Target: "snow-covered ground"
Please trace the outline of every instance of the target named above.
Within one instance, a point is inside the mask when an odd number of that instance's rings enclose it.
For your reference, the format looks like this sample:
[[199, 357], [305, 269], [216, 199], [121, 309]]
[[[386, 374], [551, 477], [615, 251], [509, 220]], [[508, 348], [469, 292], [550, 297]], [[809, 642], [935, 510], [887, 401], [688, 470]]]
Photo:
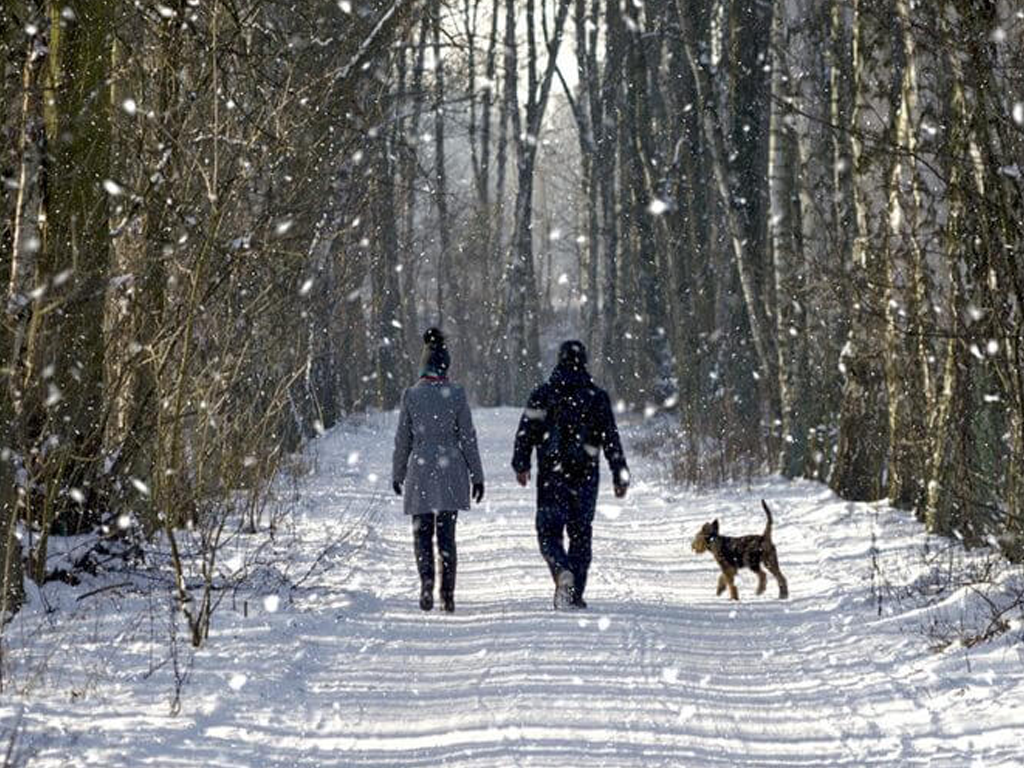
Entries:
[[[169, 653], [173, 609], [167, 590], [144, 590], [111, 574], [74, 587], [48, 585], [8, 628], [0, 719], [0, 755], [13, 743], [10, 764], [40, 766], [738, 766], [1019, 766], [1024, 764], [1024, 644], [1020, 608], [1005, 614], [1010, 628], [988, 643], [932, 648], [986, 601], [969, 588], [942, 591], [944, 554], [922, 555], [919, 526], [885, 507], [842, 502], [820, 485], [773, 480], [701, 493], [674, 488], [658, 458], [631, 453], [632, 428], [623, 431], [635, 483], [627, 499], [615, 501], [605, 483], [595, 526], [594, 560], [586, 612], [554, 613], [551, 581], [535, 545], [532, 494], [516, 486], [509, 465], [516, 410], [475, 411], [488, 480], [486, 500], [458, 520], [459, 572], [456, 614], [419, 611], [410, 527], [389, 487], [393, 413], [334, 430], [308, 449], [308, 475], [288, 492], [294, 506], [269, 545], [258, 537], [239, 538], [224, 567], [247, 570], [246, 587], [223, 595], [208, 643], [194, 655], [183, 636]], [[727, 534], [760, 532], [765, 522], [758, 499], [765, 498], [775, 511], [775, 539], [792, 596], [781, 602], [771, 577], [765, 596], [754, 596], [754, 576], [739, 576], [740, 603], [714, 596], [718, 570], [709, 555], [695, 556], [688, 543], [700, 524], [717, 516]], [[1012, 569], [988, 577], [1017, 584]]]

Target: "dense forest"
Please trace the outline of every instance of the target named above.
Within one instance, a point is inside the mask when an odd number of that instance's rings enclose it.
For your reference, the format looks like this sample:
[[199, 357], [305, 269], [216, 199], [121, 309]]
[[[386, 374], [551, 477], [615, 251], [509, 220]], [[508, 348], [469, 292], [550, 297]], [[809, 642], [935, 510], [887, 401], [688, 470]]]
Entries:
[[[703, 485], [762, 471], [818, 479], [849, 500], [885, 499], [966, 544], [996, 543], [1010, 559], [1024, 560], [1024, 263], [1024, 13], [1010, 0], [360, 0], [143, 0], [6, 0], [1, 11], [0, 260], [7, 288], [1, 346], [0, 615], [18, 607], [23, 579], [45, 580], [48, 536], [88, 530], [136, 542], [163, 531], [176, 560], [179, 531], [198, 530], [212, 552], [226, 525], [258, 527], [268, 487], [296, 447], [355, 411], [393, 408], [415, 370], [423, 327], [439, 323], [450, 336], [457, 375], [480, 405], [517, 405], [547, 371], [556, 340], [579, 335], [591, 350], [594, 371], [626, 411], [661, 420], [679, 480]], [[201, 642], [205, 602], [191, 599], [178, 563], [178, 592]]]

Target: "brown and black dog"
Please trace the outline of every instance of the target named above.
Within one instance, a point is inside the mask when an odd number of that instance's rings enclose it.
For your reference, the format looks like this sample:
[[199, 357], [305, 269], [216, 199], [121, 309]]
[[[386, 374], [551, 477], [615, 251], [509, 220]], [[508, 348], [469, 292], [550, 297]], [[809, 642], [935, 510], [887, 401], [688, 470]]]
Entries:
[[712, 553], [722, 572], [719, 578], [716, 594], [721, 595], [728, 586], [731, 599], [738, 600], [738, 592], [734, 582], [735, 576], [740, 568], [747, 567], [757, 574], [759, 582], [756, 594], [764, 594], [767, 579], [761, 564], [773, 574], [779, 585], [779, 599], [788, 598], [788, 584], [779, 567], [776, 548], [771, 539], [772, 515], [767, 503], [762, 498], [762, 504], [767, 516], [767, 523], [763, 534], [734, 537], [720, 535], [718, 519], [704, 524], [692, 542], [692, 550], [698, 554], [707, 551]]

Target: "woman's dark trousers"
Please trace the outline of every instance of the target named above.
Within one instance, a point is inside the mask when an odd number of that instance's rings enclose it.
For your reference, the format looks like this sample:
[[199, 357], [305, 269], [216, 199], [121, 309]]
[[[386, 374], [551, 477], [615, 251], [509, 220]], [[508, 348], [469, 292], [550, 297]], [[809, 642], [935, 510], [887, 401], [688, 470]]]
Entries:
[[457, 511], [448, 511], [435, 514], [413, 515], [412, 521], [415, 555], [421, 582], [421, 594], [432, 594], [435, 582], [435, 560], [433, 540], [436, 532], [438, 553], [440, 554], [441, 571], [440, 594], [447, 610], [453, 605], [457, 566], [456, 533]]

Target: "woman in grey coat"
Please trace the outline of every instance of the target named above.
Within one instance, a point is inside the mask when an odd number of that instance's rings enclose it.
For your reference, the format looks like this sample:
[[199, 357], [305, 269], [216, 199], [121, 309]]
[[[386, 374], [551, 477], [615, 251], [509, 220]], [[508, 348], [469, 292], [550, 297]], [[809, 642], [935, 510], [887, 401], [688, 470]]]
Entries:
[[434, 537], [435, 531], [442, 569], [440, 595], [444, 611], [453, 612], [457, 560], [455, 534], [458, 511], [470, 508], [470, 483], [474, 501], [480, 503], [484, 494], [484, 478], [474, 426], [464, 389], [446, 379], [451, 359], [443, 335], [437, 328], [430, 328], [424, 335], [425, 346], [420, 379], [403, 393], [393, 453], [393, 490], [404, 497], [404, 512], [411, 516], [416, 560], [421, 581], [420, 608], [426, 611], [432, 610], [435, 575]]

